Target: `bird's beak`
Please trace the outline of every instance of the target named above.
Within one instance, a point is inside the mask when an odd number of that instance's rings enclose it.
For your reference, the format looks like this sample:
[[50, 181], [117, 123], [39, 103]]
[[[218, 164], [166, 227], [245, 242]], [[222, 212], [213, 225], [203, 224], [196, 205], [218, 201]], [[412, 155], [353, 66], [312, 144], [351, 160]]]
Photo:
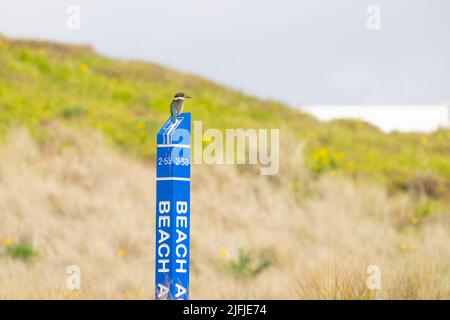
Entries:
[[185, 96], [185, 98], [189, 98], [188, 99], [193, 97], [189, 96]]

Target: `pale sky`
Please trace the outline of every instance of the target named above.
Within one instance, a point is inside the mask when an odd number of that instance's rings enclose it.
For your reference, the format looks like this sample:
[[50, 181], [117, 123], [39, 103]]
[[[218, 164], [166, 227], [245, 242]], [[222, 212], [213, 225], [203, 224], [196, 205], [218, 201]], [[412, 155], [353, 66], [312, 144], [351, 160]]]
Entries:
[[[282, 0], [166, 0], [162, 1], [136, 0], [122, 1], [100, 0], [16, 0], [12, 1], [1, 0], [0, 5], [0, 34], [12, 37], [38, 38], [74, 43], [91, 44], [98, 52], [114, 57], [152, 61], [197, 74], [257, 96], [276, 99], [293, 105], [342, 104], [362, 105], [367, 104], [438, 104], [450, 98], [450, 0], [318, 0], [314, 1]], [[69, 30], [66, 26], [67, 16], [66, 9], [71, 3], [81, 7], [81, 30]], [[381, 30], [369, 30], [366, 25], [368, 5], [378, 5], [381, 10]]]

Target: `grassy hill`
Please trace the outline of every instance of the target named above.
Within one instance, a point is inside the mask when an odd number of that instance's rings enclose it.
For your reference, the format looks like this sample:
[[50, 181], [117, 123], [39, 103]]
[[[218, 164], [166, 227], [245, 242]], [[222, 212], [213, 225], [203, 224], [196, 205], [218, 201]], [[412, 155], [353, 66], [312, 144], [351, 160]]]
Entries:
[[[153, 64], [129, 61], [120, 61], [100, 56], [88, 47], [80, 47], [33, 41], [16, 41], [0, 38], [0, 140], [13, 125], [24, 124], [43, 142], [51, 133], [51, 124], [57, 122], [70, 126], [83, 127], [102, 131], [112, 143], [132, 154], [144, 158], [154, 158], [155, 132], [168, 117], [168, 105], [173, 93], [182, 90], [195, 97], [186, 108], [193, 113], [194, 120], [202, 120], [204, 128], [281, 128], [281, 138], [291, 136], [305, 143], [306, 162], [315, 175], [332, 170], [355, 176], [369, 177], [384, 181], [396, 188], [405, 189], [418, 188], [417, 184], [426, 184], [426, 192], [433, 196], [442, 196], [450, 187], [450, 130], [442, 130], [429, 134], [382, 133], [377, 129], [363, 122], [352, 120], [323, 123], [276, 102], [257, 99], [229, 89], [193, 75], [182, 73]], [[282, 156], [289, 156], [286, 149]]]
[[[447, 195], [450, 188], [450, 130], [440, 130], [430, 134], [411, 134], [397, 133], [385, 134], [368, 124], [355, 120], [320, 122], [307, 114], [303, 114], [274, 101], [261, 100], [226, 88], [204, 79], [153, 64], [131, 61], [120, 61], [97, 55], [91, 48], [34, 41], [20, 41], [0, 38], [0, 140], [9, 129], [17, 124], [26, 125], [43, 144], [52, 134], [52, 124], [59, 123], [68, 126], [87, 128], [103, 132], [110, 142], [129, 153], [142, 158], [152, 159], [154, 155], [155, 132], [168, 117], [168, 105], [173, 93], [182, 90], [195, 97], [186, 108], [193, 113], [194, 120], [203, 120], [203, 128], [281, 128], [281, 139], [292, 137], [297, 141], [304, 143], [305, 161], [313, 174], [318, 175], [328, 171], [342, 172], [347, 175], [373, 178], [387, 184], [394, 189], [413, 190], [422, 188], [429, 195], [436, 197]], [[284, 149], [282, 157], [289, 157], [289, 151]], [[300, 182], [292, 181], [294, 190]]]

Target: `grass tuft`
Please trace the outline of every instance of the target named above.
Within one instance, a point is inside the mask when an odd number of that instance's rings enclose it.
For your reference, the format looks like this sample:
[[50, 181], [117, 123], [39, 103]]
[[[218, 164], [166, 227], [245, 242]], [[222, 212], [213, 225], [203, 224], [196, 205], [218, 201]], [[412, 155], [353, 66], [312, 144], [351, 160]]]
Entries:
[[260, 257], [257, 259], [249, 252], [244, 250], [240, 250], [238, 256], [236, 260], [227, 261], [225, 268], [236, 278], [253, 278], [257, 276], [271, 266], [272, 262], [269, 258], [265, 257]]
[[19, 259], [24, 261], [28, 261], [38, 256], [37, 252], [32, 246], [32, 245], [24, 243], [19, 243], [21, 244], [12, 245], [7, 247], [5, 252], [4, 253], [5, 256], [10, 257], [14, 259]]

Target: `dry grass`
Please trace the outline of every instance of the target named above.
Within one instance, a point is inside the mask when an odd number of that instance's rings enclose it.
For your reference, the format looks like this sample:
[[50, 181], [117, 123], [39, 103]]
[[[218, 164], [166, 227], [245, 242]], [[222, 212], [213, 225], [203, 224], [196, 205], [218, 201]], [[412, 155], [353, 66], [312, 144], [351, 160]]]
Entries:
[[[367, 184], [357, 184], [336, 176], [325, 176], [317, 181], [309, 178], [292, 159], [282, 163], [281, 174], [295, 175], [308, 186], [309, 196], [299, 197], [287, 186], [272, 178], [258, 176], [229, 166], [197, 166], [193, 167], [191, 228], [192, 246], [191, 298], [296, 299], [409, 299], [450, 298], [450, 234], [448, 212], [439, 212], [421, 221], [409, 222], [413, 209], [412, 200], [404, 196], [390, 196], [381, 188]], [[0, 240], [10, 238], [15, 243], [32, 244], [39, 256], [29, 261], [0, 256], [0, 298], [63, 299], [85, 298], [90, 299], [153, 299], [154, 259], [154, 167], [113, 151], [105, 145], [101, 136], [55, 128], [55, 138], [44, 146], [38, 146], [23, 129], [18, 128], [8, 136], [0, 151]], [[240, 276], [229, 271], [230, 261], [236, 261], [242, 249], [249, 254], [252, 266], [267, 260], [272, 264], [258, 273]], [[382, 269], [382, 289], [375, 294], [366, 288], [366, 268], [374, 263]], [[66, 287], [66, 267], [75, 264], [82, 269], [82, 290], [69, 291]]]

